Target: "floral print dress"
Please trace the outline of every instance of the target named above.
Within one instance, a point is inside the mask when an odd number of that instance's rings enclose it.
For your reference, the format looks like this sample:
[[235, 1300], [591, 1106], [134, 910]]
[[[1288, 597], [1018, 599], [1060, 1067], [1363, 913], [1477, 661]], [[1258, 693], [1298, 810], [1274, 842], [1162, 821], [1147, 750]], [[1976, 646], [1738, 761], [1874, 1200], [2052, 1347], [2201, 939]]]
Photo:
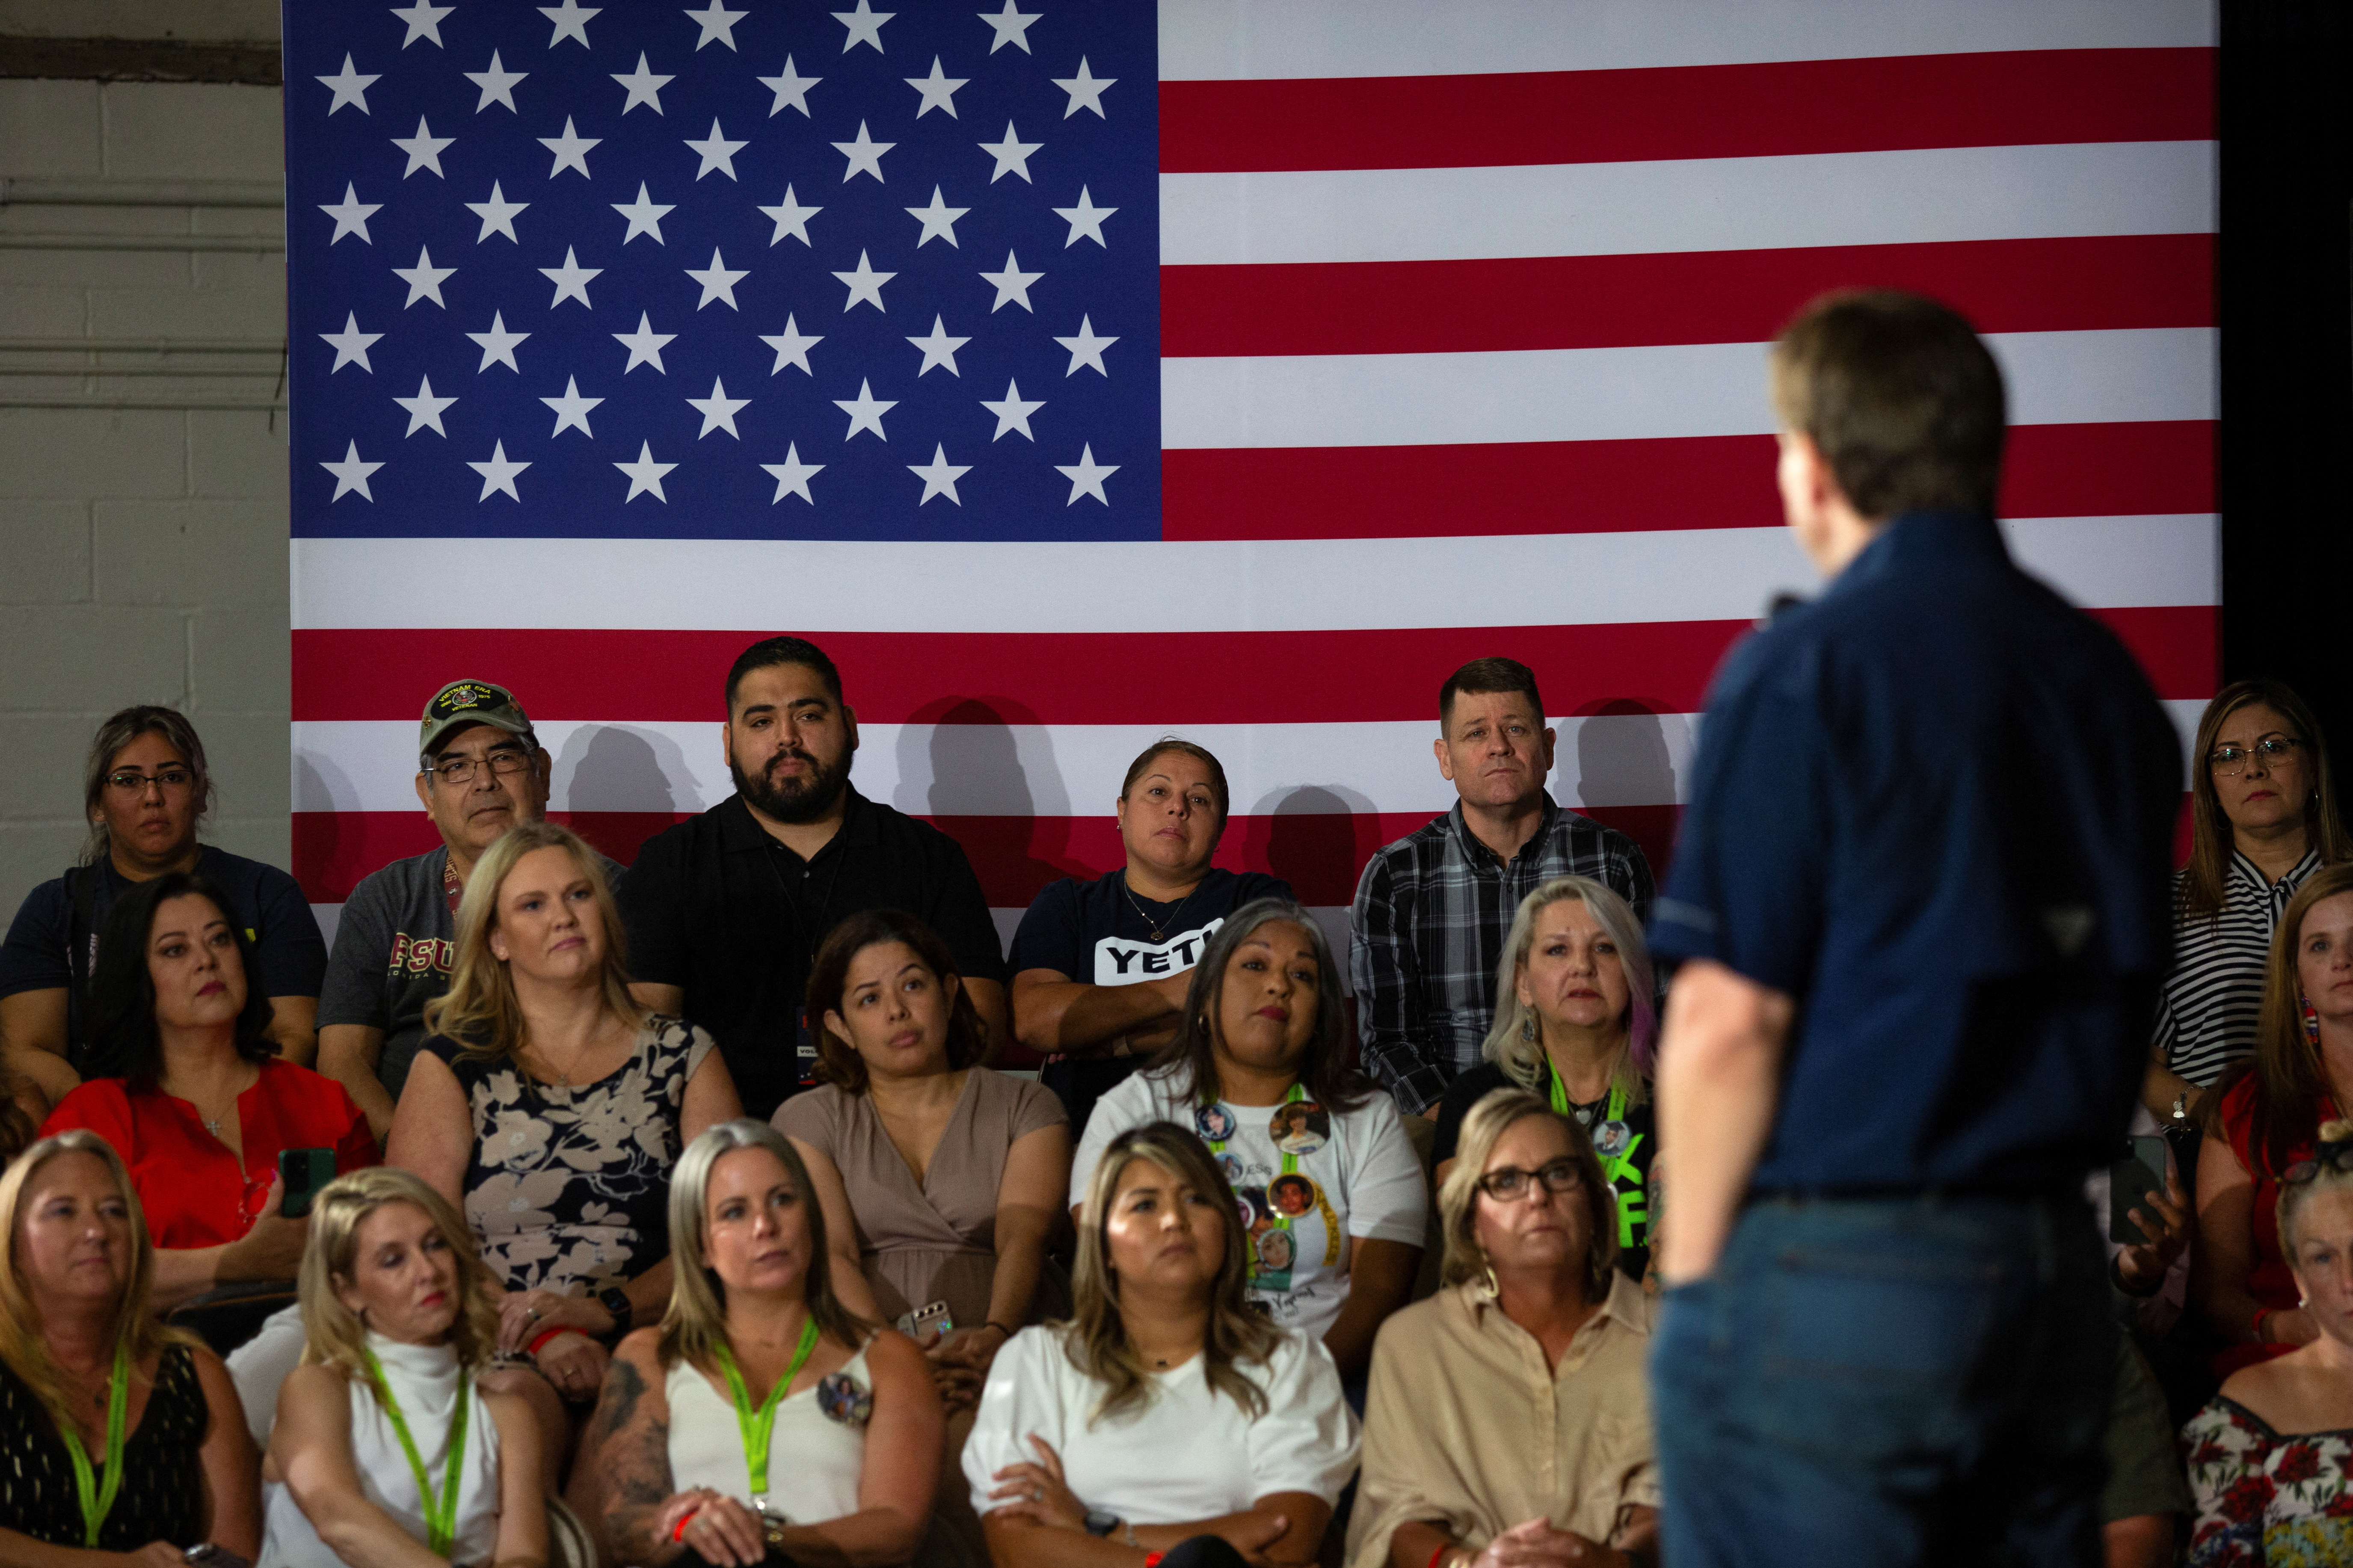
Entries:
[[2312, 1568], [2353, 1563], [2353, 1489], [2348, 1489], [2347, 1458], [2353, 1454], [2353, 1429], [2282, 1436], [2246, 1407], [2219, 1394], [2183, 1428], [2183, 1450], [2198, 1510], [2188, 1560], [2192, 1568]]
[[620, 1285], [668, 1256], [667, 1206], [670, 1173], [681, 1153], [681, 1114], [685, 1086], [714, 1043], [705, 1032], [674, 1016], [651, 1016], [641, 1029], [631, 1058], [614, 1072], [586, 1085], [566, 1088], [535, 1079], [509, 1059], [468, 1056], [453, 1041], [436, 1037], [424, 1046], [448, 1066], [469, 1098], [476, 1139], [464, 1182], [464, 1208], [491, 1274], [510, 1291], [536, 1288], [581, 1296]]

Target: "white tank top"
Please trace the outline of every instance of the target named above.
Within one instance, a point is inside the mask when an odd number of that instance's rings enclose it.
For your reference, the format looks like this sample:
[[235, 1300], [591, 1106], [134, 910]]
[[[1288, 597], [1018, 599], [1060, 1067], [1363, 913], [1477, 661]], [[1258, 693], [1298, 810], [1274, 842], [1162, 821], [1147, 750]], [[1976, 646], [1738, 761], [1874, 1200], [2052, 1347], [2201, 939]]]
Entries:
[[[371, 1331], [366, 1338], [408, 1425], [426, 1470], [437, 1489], [444, 1481], [458, 1381], [457, 1353], [451, 1348], [403, 1345]], [[369, 1386], [356, 1380], [350, 1384], [351, 1447], [362, 1493], [422, 1544], [427, 1533], [417, 1480], [390, 1420]], [[470, 1379], [466, 1389], [470, 1411], [459, 1479], [451, 1561], [488, 1563], [495, 1555], [500, 1511], [500, 1444], [495, 1422]], [[322, 1541], [283, 1482], [265, 1486], [265, 1532], [257, 1568], [341, 1568], [340, 1560]]]
[[[837, 1372], [778, 1402], [773, 1415], [768, 1458], [769, 1508], [797, 1524], [813, 1524], [857, 1513], [859, 1494], [872, 1389], [864, 1346]], [[751, 1498], [750, 1477], [736, 1410], [731, 1398], [682, 1358], [670, 1369], [665, 1384], [670, 1412], [668, 1445], [674, 1491], [703, 1487], [745, 1500]]]

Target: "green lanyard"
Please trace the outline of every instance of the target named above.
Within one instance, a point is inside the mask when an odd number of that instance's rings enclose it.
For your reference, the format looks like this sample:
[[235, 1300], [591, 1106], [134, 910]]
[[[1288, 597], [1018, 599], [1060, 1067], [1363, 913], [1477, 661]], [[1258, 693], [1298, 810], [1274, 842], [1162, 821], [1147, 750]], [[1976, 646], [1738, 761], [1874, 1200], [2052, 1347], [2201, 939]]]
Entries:
[[92, 1466], [73, 1423], [60, 1423], [59, 1430], [74, 1469], [79, 1506], [84, 1520], [84, 1546], [98, 1547], [102, 1525], [118, 1495], [122, 1481], [128, 1395], [131, 1378], [130, 1349], [127, 1341], [118, 1342], [107, 1409], [105, 1475], [101, 1487], [93, 1473]]
[[470, 1426], [470, 1404], [468, 1380], [462, 1369], [458, 1377], [456, 1405], [448, 1437], [447, 1464], [442, 1489], [437, 1497], [411, 1432], [374, 1352], [364, 1347], [371, 1377], [416, 1479], [427, 1531], [427, 1549], [444, 1559], [451, 1557], [462, 1460]]
[[[1630, 1138], [1626, 1148], [1616, 1155], [1599, 1157], [1605, 1181], [1610, 1184], [1618, 1213], [1620, 1247], [1635, 1246], [1638, 1230], [1647, 1226], [1648, 1214], [1643, 1178], [1631, 1157], [1641, 1136]], [[1555, 1110], [1564, 1116], [1572, 1114], [1564, 1082], [1547, 1063], [1550, 1101]], [[1627, 1107], [1624, 1089], [1613, 1083], [1603, 1117], [1604, 1123], [1622, 1122]]]
[[713, 1345], [713, 1352], [726, 1376], [737, 1414], [754, 1505], [765, 1510], [769, 1453], [774, 1414], [792, 1383], [814, 1352], [819, 1336], [818, 1322], [812, 1317], [806, 1321], [794, 1356], [786, 1371], [776, 1381], [765, 1401], [754, 1410], [746, 1384], [726, 1344]]

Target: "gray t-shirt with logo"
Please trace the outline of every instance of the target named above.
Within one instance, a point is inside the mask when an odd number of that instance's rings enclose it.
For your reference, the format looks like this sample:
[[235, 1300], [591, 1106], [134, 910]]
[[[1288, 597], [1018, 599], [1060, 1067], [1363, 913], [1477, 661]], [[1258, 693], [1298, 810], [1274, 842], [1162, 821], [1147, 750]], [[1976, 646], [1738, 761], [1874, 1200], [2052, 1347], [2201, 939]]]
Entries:
[[[393, 862], [361, 880], [343, 907], [320, 996], [319, 1026], [358, 1025], [384, 1031], [376, 1077], [396, 1102], [425, 1033], [423, 1015], [427, 1002], [447, 993], [455, 959], [454, 916], [443, 888], [448, 852], [445, 845], [422, 855]], [[617, 883], [624, 871], [617, 863], [603, 860], [607, 879]]]

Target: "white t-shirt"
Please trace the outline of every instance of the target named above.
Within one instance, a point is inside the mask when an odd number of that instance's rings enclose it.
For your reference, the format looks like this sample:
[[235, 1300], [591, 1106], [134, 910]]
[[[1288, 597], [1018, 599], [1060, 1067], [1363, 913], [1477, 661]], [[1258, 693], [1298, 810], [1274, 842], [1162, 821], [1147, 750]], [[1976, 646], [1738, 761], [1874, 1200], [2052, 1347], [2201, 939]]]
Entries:
[[1256, 1417], [1208, 1385], [1201, 1355], [1170, 1372], [1152, 1375], [1148, 1403], [1089, 1426], [1103, 1386], [1071, 1364], [1058, 1327], [1032, 1327], [1016, 1334], [995, 1357], [961, 1460], [976, 1513], [1003, 1505], [990, 1497], [997, 1469], [1038, 1458], [1028, 1439], [1041, 1436], [1062, 1460], [1067, 1485], [1080, 1500], [1137, 1524], [1181, 1524], [1248, 1510], [1261, 1498], [1279, 1492], [1310, 1493], [1334, 1504], [1356, 1468], [1360, 1435], [1331, 1357], [1318, 1339], [1283, 1333], [1265, 1365], [1240, 1366], [1266, 1393], [1266, 1413]]
[[[1321, 1339], [1339, 1314], [1348, 1290], [1349, 1239], [1360, 1237], [1423, 1245], [1429, 1201], [1421, 1166], [1389, 1095], [1375, 1089], [1354, 1111], [1328, 1116], [1312, 1102], [1275, 1107], [1218, 1106], [1230, 1126], [1219, 1157], [1252, 1232], [1249, 1242], [1261, 1264], [1250, 1293], [1279, 1324]], [[1204, 1112], [1195, 1098], [1176, 1090], [1190, 1076], [1182, 1066], [1159, 1073], [1138, 1073], [1113, 1088], [1098, 1102], [1074, 1155], [1071, 1192], [1081, 1202], [1103, 1149], [1123, 1131], [1155, 1121], [1168, 1121], [1202, 1133]], [[1288, 1141], [1297, 1170], [1285, 1175], [1284, 1153], [1269, 1129], [1278, 1112], [1294, 1131]]]

